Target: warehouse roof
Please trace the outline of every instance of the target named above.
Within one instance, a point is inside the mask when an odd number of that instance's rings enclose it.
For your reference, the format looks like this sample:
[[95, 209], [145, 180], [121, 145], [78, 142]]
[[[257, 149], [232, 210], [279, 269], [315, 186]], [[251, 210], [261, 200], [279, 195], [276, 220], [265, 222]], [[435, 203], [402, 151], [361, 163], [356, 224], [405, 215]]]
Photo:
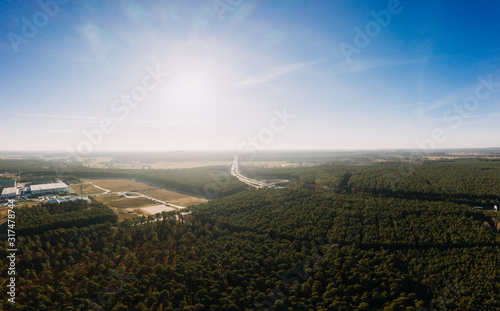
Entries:
[[63, 188], [67, 188], [69, 186], [62, 182], [57, 182], [59, 183], [55, 183], [36, 185], [31, 185], [30, 190], [31, 188], [31, 191], [50, 190]]
[[17, 187], [10, 187], [8, 188], [4, 188], [2, 192], [2, 196], [10, 194], [17, 194], [18, 192], [18, 191]]

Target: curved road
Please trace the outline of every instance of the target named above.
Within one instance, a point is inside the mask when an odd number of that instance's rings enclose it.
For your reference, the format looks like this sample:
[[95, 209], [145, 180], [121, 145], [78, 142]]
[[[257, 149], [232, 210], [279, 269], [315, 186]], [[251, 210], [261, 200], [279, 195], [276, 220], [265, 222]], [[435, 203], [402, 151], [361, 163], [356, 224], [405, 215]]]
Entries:
[[262, 188], [267, 186], [267, 184], [249, 178], [244, 176], [240, 174], [239, 167], [238, 158], [235, 154], [233, 163], [231, 169], [231, 175], [237, 177], [240, 181], [256, 188]]
[[284, 182], [288, 182], [288, 180], [283, 180], [278, 182], [272, 183], [266, 183], [253, 179], [251, 179], [241, 174], [239, 170], [239, 165], [238, 158], [235, 154], [233, 163], [231, 169], [231, 175], [237, 177], [240, 181], [245, 183], [256, 188], [275, 187], [275, 184]]

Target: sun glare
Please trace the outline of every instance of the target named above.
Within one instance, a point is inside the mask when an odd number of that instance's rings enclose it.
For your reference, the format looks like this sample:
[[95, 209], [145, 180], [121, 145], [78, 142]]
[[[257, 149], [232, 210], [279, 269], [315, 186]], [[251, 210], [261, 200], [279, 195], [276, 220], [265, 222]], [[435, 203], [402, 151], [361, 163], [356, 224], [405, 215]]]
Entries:
[[185, 58], [175, 64], [171, 72], [171, 79], [165, 94], [169, 101], [176, 105], [193, 108], [198, 107], [203, 107], [208, 105], [212, 102], [216, 102], [220, 96], [221, 84], [220, 71], [211, 58], [194, 57], [192, 58]]
[[214, 86], [208, 78], [203, 74], [199, 74], [185, 73], [178, 77], [174, 77], [171, 87], [171, 95], [173, 100], [181, 104], [200, 104], [213, 96], [212, 91], [214, 90]]

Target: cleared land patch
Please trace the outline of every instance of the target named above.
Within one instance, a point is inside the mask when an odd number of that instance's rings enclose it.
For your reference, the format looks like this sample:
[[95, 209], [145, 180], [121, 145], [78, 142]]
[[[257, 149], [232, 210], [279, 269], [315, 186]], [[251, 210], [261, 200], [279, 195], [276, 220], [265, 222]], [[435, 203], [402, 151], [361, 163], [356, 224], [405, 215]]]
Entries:
[[164, 205], [157, 205], [153, 206], [140, 208], [144, 211], [148, 213], [153, 214], [160, 213], [164, 211], [166, 212], [173, 211], [177, 210], [177, 209]]
[[127, 208], [138, 208], [153, 205], [155, 203], [151, 200], [143, 197], [122, 197], [118, 194], [110, 194], [108, 195], [103, 195], [95, 197], [96, 200], [112, 208], [116, 208], [120, 209]]
[[81, 189], [82, 191], [83, 190], [83, 196], [103, 193], [105, 192], [101, 189], [97, 188], [92, 185], [87, 183], [83, 183], [83, 188], [83, 189], [79, 188], [82, 184], [79, 184], [71, 185], [70, 188], [72, 191], [78, 194], [81, 194]]
[[148, 163], [139, 161], [127, 162], [113, 162], [111, 158], [96, 158], [98, 159], [87, 160], [83, 165], [88, 167], [97, 168], [107, 168], [130, 169], [141, 169], [146, 166], [152, 169], [179, 169], [200, 167], [209, 166], [224, 165], [228, 165], [232, 162], [224, 161], [186, 161], [184, 162], [160, 161], [152, 163]]
[[264, 161], [260, 162], [244, 162], [239, 165], [241, 165], [251, 167], [260, 167], [268, 168], [289, 167], [299, 167], [300, 165], [299, 163], [284, 161]]
[[91, 182], [96, 185], [115, 192], [137, 192], [162, 201], [167, 201], [175, 205], [183, 206], [187, 206], [202, 203], [207, 201], [206, 199], [198, 198], [166, 189], [156, 187], [130, 179], [85, 179], [84, 182]]
[[8, 212], [7, 208], [2, 208], [0, 211], [0, 225], [6, 222], [7, 222], [8, 218]]

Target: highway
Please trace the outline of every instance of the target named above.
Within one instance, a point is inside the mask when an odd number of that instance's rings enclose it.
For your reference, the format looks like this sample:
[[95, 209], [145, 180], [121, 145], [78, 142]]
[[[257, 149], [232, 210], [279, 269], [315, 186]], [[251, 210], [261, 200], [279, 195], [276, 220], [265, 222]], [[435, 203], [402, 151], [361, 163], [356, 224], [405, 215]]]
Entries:
[[239, 168], [238, 158], [235, 154], [233, 163], [231, 169], [231, 175], [237, 177], [240, 181], [245, 183], [256, 188], [262, 188], [270, 186], [270, 185], [265, 183], [254, 180], [244, 176], [240, 173]]

